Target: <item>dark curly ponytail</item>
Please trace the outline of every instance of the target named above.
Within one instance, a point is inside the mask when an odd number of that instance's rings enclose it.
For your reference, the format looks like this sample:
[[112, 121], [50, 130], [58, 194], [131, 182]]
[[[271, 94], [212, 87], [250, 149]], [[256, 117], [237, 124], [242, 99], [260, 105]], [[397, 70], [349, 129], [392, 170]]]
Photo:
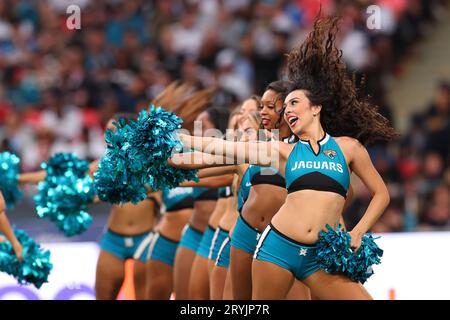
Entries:
[[356, 138], [363, 144], [367, 144], [377, 140], [389, 140], [397, 136], [395, 130], [390, 126], [389, 121], [377, 112], [377, 108], [369, 103], [367, 99], [360, 99], [355, 83], [348, 75], [345, 64], [342, 59], [342, 51], [336, 48], [335, 40], [338, 29], [338, 18], [316, 19], [313, 30], [301, 46], [292, 50], [288, 55], [287, 72], [288, 78], [292, 82], [289, 92], [296, 90], [304, 90], [312, 105], [321, 105], [321, 123], [325, 131], [334, 136], [348, 136]]

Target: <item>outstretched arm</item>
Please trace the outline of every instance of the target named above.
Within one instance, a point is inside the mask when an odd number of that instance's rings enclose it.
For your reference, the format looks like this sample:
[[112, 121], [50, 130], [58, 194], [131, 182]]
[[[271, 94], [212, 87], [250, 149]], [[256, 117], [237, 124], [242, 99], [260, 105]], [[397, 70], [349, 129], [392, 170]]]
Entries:
[[214, 177], [231, 174], [237, 174], [238, 172], [238, 165], [231, 165], [229, 166], [224, 166], [213, 168], [209, 168], [201, 169], [198, 173], [198, 177], [201, 178]]
[[0, 230], [10, 242], [18, 260], [21, 261], [22, 259], [22, 252], [23, 250], [21, 245], [15, 235], [8, 219], [5, 212], [6, 208], [5, 202], [2, 194], [0, 191]]
[[279, 166], [280, 156], [280, 141], [272, 141], [268, 142], [264, 141], [250, 142], [239, 142], [229, 141], [217, 138], [192, 136], [180, 133], [178, 136], [186, 147], [197, 151], [214, 155], [226, 157], [233, 160], [232, 164], [241, 164], [245, 163], [254, 164], [261, 166], [272, 166], [277, 168]]
[[234, 164], [234, 160], [220, 155], [214, 155], [206, 153], [198, 152], [189, 152], [185, 153], [176, 153], [168, 160], [168, 164], [171, 166], [182, 169], [199, 169], [216, 167], [221, 166], [225, 166]]
[[181, 184], [180, 183], [180, 187], [201, 187], [216, 188], [229, 186], [232, 184], [233, 180], [233, 175], [231, 174], [227, 174], [227, 175], [205, 178], [200, 179], [199, 182], [190, 181], [186, 181]]
[[[39, 171], [27, 173], [23, 173], [19, 175], [18, 181], [20, 185], [31, 184], [37, 184], [42, 181], [44, 181], [47, 176], [47, 174], [46, 170], [41, 170]], [[96, 160], [89, 164], [89, 174], [93, 179], [93, 175], [98, 168], [99, 160]]]
[[20, 185], [29, 184], [38, 184], [39, 182], [44, 181], [48, 173], [44, 170], [43, 170], [35, 172], [25, 173], [20, 174], [18, 180]]
[[390, 198], [388, 190], [383, 180], [375, 168], [365, 147], [358, 142], [353, 148], [352, 157], [350, 164], [352, 170], [362, 181], [370, 191], [373, 197], [365, 213], [357, 225], [353, 229], [351, 232], [352, 238], [352, 245], [355, 249], [359, 248], [362, 236], [371, 229], [389, 204]]

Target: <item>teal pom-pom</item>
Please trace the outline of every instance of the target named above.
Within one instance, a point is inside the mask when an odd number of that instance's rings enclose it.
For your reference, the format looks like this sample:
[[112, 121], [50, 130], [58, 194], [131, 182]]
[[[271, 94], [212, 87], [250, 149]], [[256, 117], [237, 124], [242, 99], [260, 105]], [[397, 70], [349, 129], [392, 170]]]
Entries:
[[381, 257], [383, 252], [376, 244], [371, 234], [367, 234], [363, 236], [360, 248], [355, 252], [350, 248], [351, 239], [350, 234], [343, 229], [340, 224], [336, 229], [332, 229], [327, 223], [327, 231], [321, 231], [319, 235], [319, 240], [317, 244], [317, 262], [324, 271], [331, 273], [343, 273], [353, 280], [363, 283], [373, 274], [372, 265], [381, 263]]
[[178, 187], [182, 182], [186, 181], [193, 181], [198, 182], [199, 180], [196, 170], [191, 170], [181, 169], [175, 168], [167, 164], [167, 160], [165, 162], [153, 165], [149, 170], [150, 180], [149, 184], [153, 190], [157, 190], [172, 189]]
[[121, 171], [117, 171], [116, 162], [110, 158], [104, 157], [99, 164], [97, 172], [94, 174], [95, 180], [95, 185], [94, 183], [95, 190], [100, 200], [116, 204], [131, 202], [136, 204], [144, 200], [147, 194], [147, 190], [145, 186], [147, 182], [146, 177], [141, 175], [140, 176], [127, 172], [127, 168]]
[[346, 271], [351, 252], [350, 243], [351, 238], [349, 234], [342, 229], [340, 224], [337, 229], [332, 229], [328, 224], [326, 225], [327, 231], [321, 231], [319, 235], [319, 241], [317, 245], [317, 260], [322, 269], [329, 273], [334, 272], [344, 272]]
[[146, 187], [148, 185], [154, 190], [177, 187], [182, 182], [186, 180], [197, 180], [196, 171], [177, 169], [167, 165], [167, 159], [171, 157], [173, 150], [182, 150], [182, 146], [174, 131], [181, 128], [182, 120], [172, 113], [152, 106], [149, 111], [144, 110], [140, 112], [137, 121], [129, 121], [121, 120], [114, 123], [116, 128], [115, 132], [108, 130], [106, 134], [107, 149], [95, 175], [95, 189], [100, 199], [115, 204], [130, 202], [136, 204], [146, 199], [148, 191]]
[[16, 203], [21, 199], [23, 195], [18, 186], [18, 178], [20, 171], [20, 159], [15, 155], [8, 152], [2, 152], [0, 155], [0, 190], [4, 197], [6, 204], [7, 208], [13, 208]]
[[160, 107], [158, 108], [151, 106], [150, 111], [142, 110], [140, 113], [137, 121], [133, 129], [133, 133], [130, 137], [130, 145], [134, 146], [131, 153], [136, 155], [142, 163], [147, 163], [149, 161], [166, 161], [172, 154], [174, 148], [181, 150], [182, 146], [181, 142], [176, 137], [175, 130], [180, 129], [183, 121], [173, 113], [166, 111]]
[[14, 232], [23, 249], [22, 256], [23, 260], [20, 262], [16, 257], [10, 241], [5, 241], [0, 243], [0, 271], [8, 273], [17, 279], [20, 284], [32, 284], [39, 289], [44, 283], [48, 282], [48, 276], [53, 267], [52, 263], [50, 261], [50, 251], [44, 249], [38, 244], [23, 230], [14, 228]]
[[145, 199], [147, 195], [147, 190], [145, 186], [148, 180], [144, 170], [136, 161], [130, 161], [130, 151], [131, 147], [129, 141], [132, 131], [132, 126], [136, 124], [131, 121], [127, 122], [125, 119], [121, 119], [113, 124], [117, 129], [114, 131], [107, 129], [105, 135], [107, 147], [105, 153], [100, 162], [97, 170], [94, 175], [94, 184], [95, 190], [100, 200], [117, 204], [128, 202], [136, 204]]
[[381, 258], [383, 254], [383, 250], [378, 247], [374, 240], [376, 239], [370, 234], [365, 234], [362, 239], [362, 243], [359, 249], [354, 253], [353, 253], [349, 262], [349, 271], [352, 276], [353, 280], [365, 283], [369, 277], [373, 275], [373, 271], [372, 266], [381, 263]]
[[130, 137], [131, 152], [134, 166], [146, 169], [147, 183], [153, 190], [170, 189], [177, 187], [185, 180], [191, 180], [198, 181], [197, 170], [191, 170], [179, 169], [168, 165], [167, 161], [172, 155], [174, 151], [181, 151], [183, 147], [181, 142], [176, 135], [175, 131], [181, 128], [182, 120], [173, 113], [163, 109], [152, 106], [149, 111], [144, 110], [140, 113], [137, 121], [133, 129], [133, 133]]
[[94, 201], [95, 194], [93, 181], [87, 174], [89, 167], [88, 162], [78, 159], [74, 154], [57, 154], [41, 167], [47, 171], [46, 179], [38, 185], [39, 192], [34, 198], [38, 217], [42, 218], [46, 218], [55, 223], [59, 230], [69, 237], [80, 234], [87, 230], [92, 221], [92, 217], [88, 212], [88, 204]]
[[47, 175], [54, 176], [63, 176], [69, 173], [81, 178], [87, 175], [86, 173], [89, 169], [89, 164], [87, 161], [81, 160], [74, 154], [70, 153], [57, 153], [50, 158], [47, 163], [42, 163], [41, 168], [47, 171]]

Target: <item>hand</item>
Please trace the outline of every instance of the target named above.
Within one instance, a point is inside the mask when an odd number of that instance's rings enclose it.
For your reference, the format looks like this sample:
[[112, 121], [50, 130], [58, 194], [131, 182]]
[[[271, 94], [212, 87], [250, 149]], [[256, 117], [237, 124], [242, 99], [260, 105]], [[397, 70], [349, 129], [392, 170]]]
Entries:
[[20, 243], [16, 243], [18, 244], [13, 245], [13, 249], [17, 258], [19, 262], [22, 262], [23, 260], [23, 248], [21, 244]]
[[188, 143], [191, 136], [186, 134], [182, 132], [178, 132], [176, 133], [179, 140], [184, 144]]
[[183, 141], [183, 139], [185, 136], [186, 135], [181, 132], [176, 132], [176, 134], [177, 138], [181, 141]]
[[351, 241], [350, 246], [353, 251], [356, 252], [359, 248], [361, 246], [363, 234], [360, 232], [354, 229], [350, 232], [349, 233], [351, 237]]

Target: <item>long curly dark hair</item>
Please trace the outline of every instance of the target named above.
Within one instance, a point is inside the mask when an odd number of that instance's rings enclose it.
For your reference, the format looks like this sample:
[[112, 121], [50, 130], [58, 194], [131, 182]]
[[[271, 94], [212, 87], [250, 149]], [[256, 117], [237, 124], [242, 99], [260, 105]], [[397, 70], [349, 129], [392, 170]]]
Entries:
[[321, 123], [325, 131], [334, 136], [348, 136], [356, 138], [363, 144], [367, 144], [377, 140], [392, 140], [397, 134], [387, 119], [377, 112], [378, 108], [370, 104], [367, 99], [362, 97], [356, 86], [355, 81], [351, 79], [347, 72], [346, 66], [342, 59], [342, 51], [336, 48], [335, 40], [338, 29], [338, 17], [329, 17], [316, 20], [312, 31], [302, 45], [294, 49], [288, 54], [287, 65], [287, 76], [292, 83], [289, 92], [300, 89], [304, 91], [312, 105], [321, 105]]

